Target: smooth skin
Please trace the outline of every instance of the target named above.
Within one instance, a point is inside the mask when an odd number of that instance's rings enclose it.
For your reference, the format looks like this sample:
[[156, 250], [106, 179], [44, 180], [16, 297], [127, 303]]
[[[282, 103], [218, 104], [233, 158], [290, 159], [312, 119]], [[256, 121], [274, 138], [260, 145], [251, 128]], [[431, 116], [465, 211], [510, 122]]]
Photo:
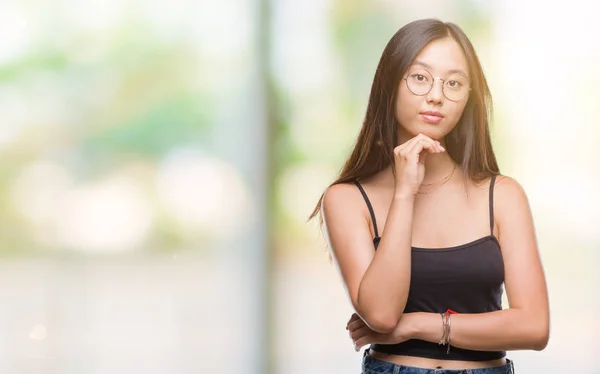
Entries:
[[[468, 100], [450, 101], [443, 94], [441, 81], [437, 80], [429, 93], [423, 96], [413, 95], [401, 79], [397, 102], [397, 118], [400, 123], [398, 145], [395, 149], [395, 177], [391, 166], [371, 177], [361, 181], [373, 205], [381, 237], [377, 252], [373, 245], [374, 230], [366, 205], [356, 186], [349, 184], [337, 184], [327, 189], [322, 204], [325, 229], [334, 261], [340, 273], [355, 311], [346, 326], [357, 349], [372, 343], [394, 344], [410, 339], [419, 339], [437, 343], [442, 336], [441, 317], [433, 313], [403, 313], [410, 285], [411, 246], [426, 248], [443, 248], [467, 243], [490, 234], [488, 208], [489, 179], [479, 184], [469, 181], [467, 197], [460, 167], [453, 162], [444, 149], [444, 138], [456, 125]], [[494, 234], [500, 243], [505, 269], [505, 285], [509, 309], [489, 313], [453, 315], [451, 321], [451, 346], [476, 350], [544, 349], [549, 339], [549, 312], [546, 282], [538, 250], [532, 216], [526, 195], [519, 183], [510, 177], [498, 176], [494, 191]], [[449, 37], [429, 43], [415, 59], [414, 67], [427, 66], [434, 77], [446, 78], [451, 70], [468, 71], [467, 63], [459, 44]], [[496, 366], [505, 363], [504, 359], [485, 362], [451, 361], [375, 353], [371, 355], [397, 364], [430, 368], [464, 369]], [[424, 121], [419, 113], [429, 110], [441, 112], [444, 119], [435, 124]], [[444, 185], [429, 194], [421, 194], [449, 175], [455, 166], [456, 170]]]

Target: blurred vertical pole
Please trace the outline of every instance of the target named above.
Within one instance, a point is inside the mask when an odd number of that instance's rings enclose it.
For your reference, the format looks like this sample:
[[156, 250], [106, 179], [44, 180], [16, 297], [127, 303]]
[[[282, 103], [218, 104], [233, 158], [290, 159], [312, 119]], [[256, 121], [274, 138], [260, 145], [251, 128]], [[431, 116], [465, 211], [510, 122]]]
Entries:
[[261, 229], [262, 239], [255, 249], [254, 264], [253, 268], [257, 286], [256, 312], [255, 319], [257, 336], [254, 347], [256, 358], [256, 367], [253, 372], [257, 374], [273, 374], [275, 370], [274, 324], [275, 319], [274, 306], [273, 255], [274, 250], [271, 230], [274, 207], [274, 169], [273, 144], [276, 136], [275, 131], [276, 126], [274, 117], [275, 103], [271, 82], [271, 41], [271, 0], [256, 0], [255, 38], [256, 52], [256, 93], [257, 113], [260, 125], [257, 131], [261, 135], [256, 137], [258, 141], [256, 150], [260, 155], [258, 160], [262, 166], [256, 169], [261, 171], [255, 174], [253, 182], [257, 188], [257, 207], [260, 212], [258, 221], [263, 223]]

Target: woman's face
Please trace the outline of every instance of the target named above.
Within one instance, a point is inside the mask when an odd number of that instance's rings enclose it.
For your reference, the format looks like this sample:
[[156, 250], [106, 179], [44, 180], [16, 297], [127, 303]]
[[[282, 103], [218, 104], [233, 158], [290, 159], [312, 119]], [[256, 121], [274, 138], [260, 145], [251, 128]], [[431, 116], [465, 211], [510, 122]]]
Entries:
[[[444, 137], [455, 127], [462, 114], [468, 100], [470, 87], [467, 61], [459, 44], [452, 37], [448, 37], [430, 42], [418, 55], [403, 76], [399, 84], [396, 106], [396, 118], [400, 124], [399, 139], [400, 144], [421, 133], [433, 139], [443, 141]], [[429, 89], [432, 81], [434, 85]]]

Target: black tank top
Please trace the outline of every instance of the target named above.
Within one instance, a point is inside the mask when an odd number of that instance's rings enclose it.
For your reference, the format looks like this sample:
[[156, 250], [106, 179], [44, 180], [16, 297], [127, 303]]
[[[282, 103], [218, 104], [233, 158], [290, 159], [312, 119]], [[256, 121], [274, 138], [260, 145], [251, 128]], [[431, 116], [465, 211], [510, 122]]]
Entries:
[[[493, 217], [493, 192], [495, 176], [490, 180], [489, 197], [490, 235], [478, 239], [468, 243], [452, 247], [431, 249], [412, 247], [411, 260], [411, 278], [405, 313], [418, 312], [442, 313], [449, 309], [461, 313], [484, 313], [502, 309], [502, 287], [504, 280], [504, 265], [499, 243], [493, 233], [494, 222]], [[447, 347], [435, 343], [414, 339], [398, 344], [389, 345], [383, 344], [371, 344], [370, 349], [382, 353], [448, 360], [475, 361], [484, 361], [502, 358], [507, 354], [503, 351], [480, 351], [463, 349], [452, 347], [447, 354]], [[373, 240], [376, 249], [380, 240], [373, 208], [367, 195], [359, 182], [355, 182], [366, 202], [373, 224], [375, 236]]]

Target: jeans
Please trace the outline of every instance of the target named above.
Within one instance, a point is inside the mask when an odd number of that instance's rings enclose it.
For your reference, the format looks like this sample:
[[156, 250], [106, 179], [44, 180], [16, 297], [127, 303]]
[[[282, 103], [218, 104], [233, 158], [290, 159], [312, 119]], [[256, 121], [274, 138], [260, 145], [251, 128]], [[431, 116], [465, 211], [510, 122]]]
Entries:
[[378, 359], [369, 355], [367, 348], [363, 357], [362, 370], [362, 374], [514, 374], [514, 367], [513, 362], [507, 359], [507, 363], [501, 366], [477, 369], [431, 369], [400, 365]]

